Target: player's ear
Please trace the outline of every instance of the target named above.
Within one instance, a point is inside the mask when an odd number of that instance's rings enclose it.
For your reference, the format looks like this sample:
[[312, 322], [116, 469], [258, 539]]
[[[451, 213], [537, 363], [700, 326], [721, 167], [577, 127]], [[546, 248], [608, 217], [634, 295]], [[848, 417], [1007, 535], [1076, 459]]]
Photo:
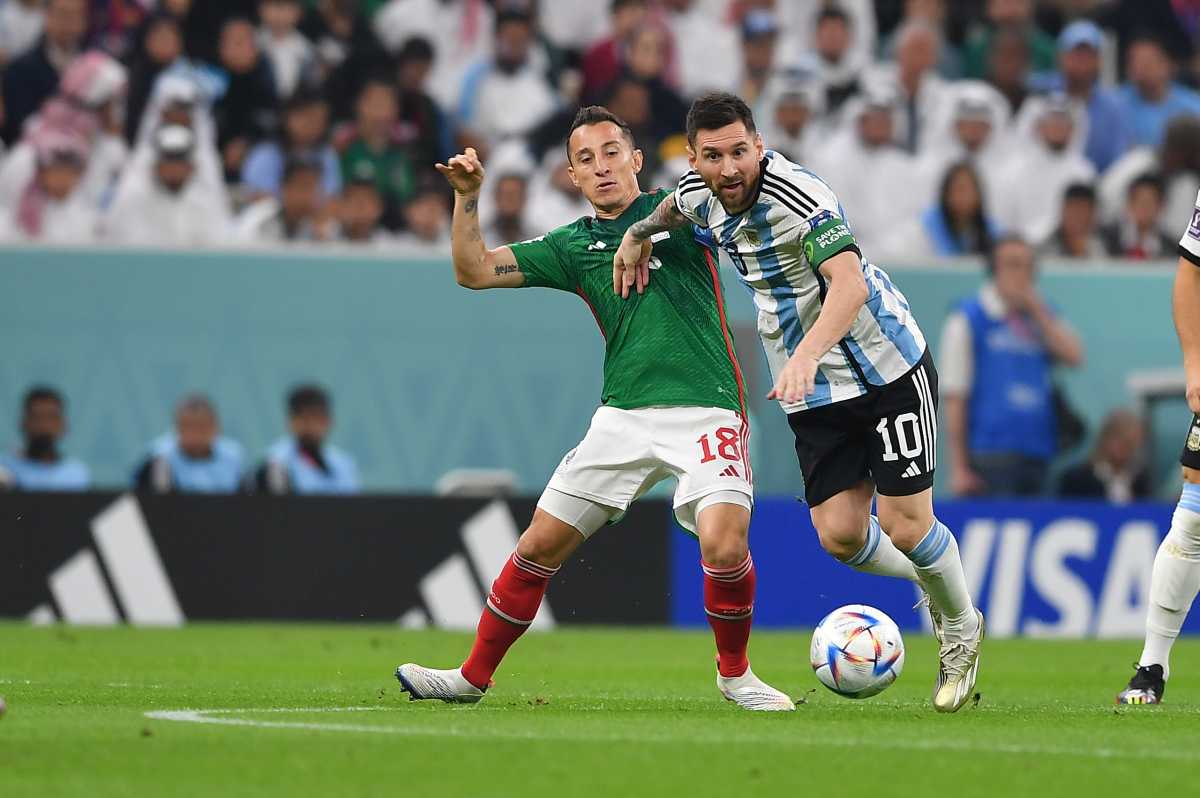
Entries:
[[632, 153], [632, 160], [634, 173], [639, 174], [643, 166], [644, 160], [643, 152], [639, 149], [634, 149]]
[[576, 176], [573, 166], [569, 162], [568, 169], [568, 174], [573, 184], [578, 189], [580, 185], [578, 178]]
[[697, 155], [693, 146], [689, 143], [686, 148], [686, 150], [689, 166], [694, 170], [697, 168]]
[[756, 132], [754, 140], [757, 156], [760, 161], [764, 156], [764, 145], [762, 137], [760, 133]]

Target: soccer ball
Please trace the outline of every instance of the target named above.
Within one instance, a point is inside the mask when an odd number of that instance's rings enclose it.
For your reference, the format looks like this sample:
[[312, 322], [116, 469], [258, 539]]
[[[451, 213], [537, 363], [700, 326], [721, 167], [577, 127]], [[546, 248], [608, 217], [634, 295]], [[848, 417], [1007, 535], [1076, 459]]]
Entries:
[[812, 637], [810, 661], [817, 678], [830, 690], [845, 697], [857, 699], [873, 696], [883, 691], [901, 675], [905, 657], [903, 639], [896, 624], [882, 611], [866, 605], [847, 605], [832, 611], [817, 626]]

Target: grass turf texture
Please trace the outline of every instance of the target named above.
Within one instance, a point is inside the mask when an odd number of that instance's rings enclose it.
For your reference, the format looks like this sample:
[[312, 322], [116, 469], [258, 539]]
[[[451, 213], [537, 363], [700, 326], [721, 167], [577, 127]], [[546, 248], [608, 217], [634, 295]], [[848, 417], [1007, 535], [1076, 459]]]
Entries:
[[[406, 700], [392, 675], [396, 663], [411, 660], [442, 667], [462, 659], [470, 636], [440, 632], [405, 632], [383, 626], [195, 625], [179, 630], [40, 628], [0, 623], [0, 693], [8, 699], [8, 715], [0, 720], [0, 796], [249, 795], [562, 796], [789, 795], [800, 789], [838, 796], [911, 795], [941, 791], [960, 796], [1176, 794], [1200, 760], [1200, 641], [1181, 640], [1174, 657], [1176, 674], [1164, 707], [1115, 709], [1111, 699], [1127, 678], [1139, 645], [1129, 642], [987, 641], [983, 654], [979, 705], [952, 716], [934, 714], [929, 702], [934, 666], [933, 640], [910, 634], [905, 673], [887, 693], [865, 701], [845, 700], [820, 688], [807, 663], [807, 633], [757, 633], [750, 649], [759, 675], [805, 701], [795, 713], [748, 713], [724, 701], [715, 688], [711, 637], [704, 631], [571, 630], [528, 635], [516, 645], [484, 703], [464, 707]], [[243, 725], [208, 725], [147, 718], [147, 711], [232, 708], [235, 713], [202, 715]]]

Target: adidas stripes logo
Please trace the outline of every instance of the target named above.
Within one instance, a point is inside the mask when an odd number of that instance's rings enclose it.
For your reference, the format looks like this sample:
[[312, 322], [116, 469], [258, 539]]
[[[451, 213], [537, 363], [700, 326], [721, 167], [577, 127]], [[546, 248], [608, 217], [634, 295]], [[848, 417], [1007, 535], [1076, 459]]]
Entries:
[[47, 624], [62, 620], [74, 624], [113, 625], [125, 620], [134, 625], [180, 626], [185, 619], [140, 507], [133, 496], [124, 494], [91, 521], [92, 535], [99, 558], [90, 546], [81, 550], [50, 574], [48, 581], [53, 603], [40, 604], [28, 614], [27, 619], [34, 624]]
[[733, 465], [728, 465], [724, 470], [720, 472], [720, 476], [740, 478], [740, 475]]
[[915, 462], [910, 463], [907, 469], [901, 474], [902, 478], [909, 478], [918, 476], [922, 474], [921, 470]]
[[[397, 619], [402, 627], [415, 629], [430, 626], [446, 629], [471, 631], [476, 628], [492, 581], [504, 566], [518, 543], [519, 531], [508, 507], [503, 501], [495, 500], [462, 524], [461, 537], [466, 552], [453, 554], [426, 574], [418, 583], [421, 605], [411, 608]], [[528, 628], [547, 630], [554, 628], [556, 623], [548, 601], [543, 600], [538, 614]]]

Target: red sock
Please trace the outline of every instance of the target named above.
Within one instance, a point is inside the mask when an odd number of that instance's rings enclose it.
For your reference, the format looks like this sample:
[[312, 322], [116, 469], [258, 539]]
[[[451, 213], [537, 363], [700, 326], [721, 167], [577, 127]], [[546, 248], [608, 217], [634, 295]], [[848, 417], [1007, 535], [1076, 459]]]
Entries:
[[473, 648], [462, 668], [462, 674], [470, 683], [481, 689], [486, 689], [501, 660], [514, 642], [524, 633], [535, 617], [549, 582], [558, 569], [541, 566], [526, 559], [514, 552], [494, 582], [486, 606], [481, 615]]
[[751, 557], [749, 553], [743, 563], [727, 568], [717, 568], [701, 562], [704, 573], [704, 603], [709, 623], [713, 631], [718, 652], [718, 668], [721, 675], [727, 677], [741, 676], [749, 667], [747, 649], [751, 626], [756, 583], [756, 575]]

